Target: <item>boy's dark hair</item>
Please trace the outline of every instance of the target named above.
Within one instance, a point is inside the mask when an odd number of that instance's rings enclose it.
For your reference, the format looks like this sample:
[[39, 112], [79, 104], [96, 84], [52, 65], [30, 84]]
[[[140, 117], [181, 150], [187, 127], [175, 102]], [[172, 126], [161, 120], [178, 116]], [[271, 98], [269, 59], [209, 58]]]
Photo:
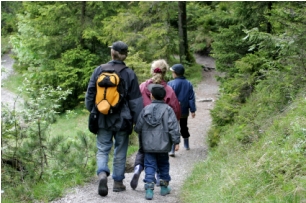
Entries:
[[152, 93], [153, 97], [157, 100], [163, 100], [166, 94], [166, 92], [163, 85], [157, 84], [149, 84], [148, 87], [149, 91]]

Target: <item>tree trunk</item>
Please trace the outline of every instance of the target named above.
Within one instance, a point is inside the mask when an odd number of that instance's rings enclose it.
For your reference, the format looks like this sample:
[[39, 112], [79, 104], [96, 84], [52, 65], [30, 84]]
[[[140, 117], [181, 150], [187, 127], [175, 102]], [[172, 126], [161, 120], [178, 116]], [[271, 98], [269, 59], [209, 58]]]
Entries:
[[81, 23], [82, 29], [80, 35], [80, 43], [83, 48], [84, 48], [84, 40], [82, 36], [82, 33], [85, 27], [84, 25], [85, 23], [86, 7], [86, 1], [83, 1], [81, 5]]
[[[272, 33], [272, 26], [270, 22], [268, 20], [267, 25], [267, 33]], [[272, 4], [272, 2], [268, 2], [268, 16], [271, 16]]]
[[191, 61], [190, 56], [188, 50], [187, 31], [187, 24], [186, 5], [186, 1], [179, 1], [178, 4], [179, 14], [178, 18], [179, 36], [179, 42], [180, 58], [180, 62], [183, 63], [184, 59], [188, 61], [189, 62]]

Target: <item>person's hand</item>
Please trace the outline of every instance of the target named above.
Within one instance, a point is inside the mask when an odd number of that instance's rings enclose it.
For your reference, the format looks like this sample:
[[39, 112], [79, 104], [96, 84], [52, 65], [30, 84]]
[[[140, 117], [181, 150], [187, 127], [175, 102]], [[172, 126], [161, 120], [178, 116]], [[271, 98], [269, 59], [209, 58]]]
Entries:
[[192, 113], [191, 114], [192, 118], [195, 118], [195, 112], [194, 112]]
[[176, 144], [175, 147], [175, 151], [178, 151], [179, 149], [179, 144]]

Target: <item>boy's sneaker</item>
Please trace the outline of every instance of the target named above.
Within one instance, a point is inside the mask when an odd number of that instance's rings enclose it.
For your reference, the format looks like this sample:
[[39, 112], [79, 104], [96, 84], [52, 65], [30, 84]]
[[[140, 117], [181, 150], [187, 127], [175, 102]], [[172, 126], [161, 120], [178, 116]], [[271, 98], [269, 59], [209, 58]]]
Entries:
[[140, 165], [137, 165], [136, 167], [135, 165], [134, 172], [132, 179], [130, 183], [130, 186], [133, 187], [131, 188], [135, 190], [138, 184], [138, 181], [141, 173], [143, 169], [144, 168]]
[[171, 188], [168, 186], [169, 182], [162, 180], [160, 180], [160, 186], [161, 190], [160, 191], [160, 195], [164, 196], [168, 194], [170, 194]]
[[173, 152], [169, 152], [169, 156], [174, 157], [175, 157], [175, 153]]
[[171, 188], [168, 186], [159, 186], [161, 187], [160, 194], [160, 195], [164, 196], [168, 194], [170, 194]]
[[145, 199], [150, 200], [154, 199], [153, 198], [154, 183], [147, 183], [146, 182], [145, 187], [146, 192]]
[[186, 150], [190, 150], [189, 145], [189, 138], [184, 138], [184, 147]]
[[169, 156], [174, 157], [175, 157], [175, 146], [173, 143], [170, 153], [169, 151]]

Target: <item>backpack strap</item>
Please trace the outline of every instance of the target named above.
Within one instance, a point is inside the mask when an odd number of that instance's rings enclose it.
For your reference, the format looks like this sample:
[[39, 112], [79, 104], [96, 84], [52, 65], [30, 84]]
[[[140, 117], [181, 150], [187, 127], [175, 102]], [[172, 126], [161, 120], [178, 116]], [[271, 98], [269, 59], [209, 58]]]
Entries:
[[116, 63], [112, 64], [114, 63], [108, 63], [106, 64], [101, 64], [100, 66], [101, 68], [101, 72], [106, 71], [117, 71], [115, 72], [120, 73], [123, 69], [127, 68], [125, 64]]
[[[127, 68], [126, 65], [122, 64], [117, 64], [119, 63], [115, 64], [108, 63], [106, 64], [102, 64], [100, 65], [98, 71], [97, 69], [97, 74], [95, 78], [95, 81], [97, 81], [97, 80], [103, 71], [117, 71], [115, 72], [120, 73], [123, 69]], [[120, 74], [119, 75], [120, 77]]]

